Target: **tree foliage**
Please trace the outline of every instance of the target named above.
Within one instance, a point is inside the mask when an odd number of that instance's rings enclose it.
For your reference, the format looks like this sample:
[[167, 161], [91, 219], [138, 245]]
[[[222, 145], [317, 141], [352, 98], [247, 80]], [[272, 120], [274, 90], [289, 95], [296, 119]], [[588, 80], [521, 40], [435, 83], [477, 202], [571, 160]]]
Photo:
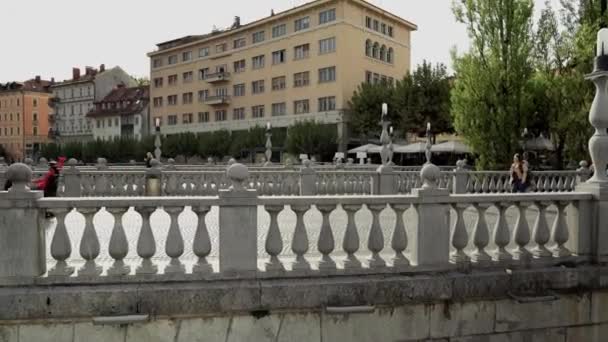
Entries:
[[349, 106], [351, 115], [351, 125], [354, 133], [358, 136], [365, 138], [371, 137], [379, 134], [379, 123], [381, 119], [382, 107], [382, 103], [388, 103], [389, 107], [389, 120], [396, 126], [398, 119], [396, 113], [399, 111], [394, 109], [395, 107], [391, 102], [394, 97], [394, 93], [395, 89], [393, 85], [383, 82], [374, 84], [370, 83], [364, 83], [358, 86], [349, 102]]
[[286, 142], [286, 148], [289, 153], [296, 156], [303, 154], [311, 154], [320, 156], [322, 160], [331, 160], [337, 150], [338, 142], [337, 128], [336, 125], [330, 125], [322, 124], [312, 120], [304, 120], [296, 123], [289, 127]]
[[479, 155], [478, 166], [484, 168], [494, 168], [508, 164], [519, 145], [521, 131], [527, 124], [525, 110], [528, 106], [526, 94], [527, 83], [533, 71], [531, 65], [532, 39], [531, 39], [533, 4], [532, 0], [506, 0], [498, 1], [476, 0], [459, 0], [454, 3], [453, 11], [458, 21], [466, 25], [471, 41], [471, 49], [462, 56], [453, 55], [456, 78], [451, 95], [451, 107], [456, 129]]

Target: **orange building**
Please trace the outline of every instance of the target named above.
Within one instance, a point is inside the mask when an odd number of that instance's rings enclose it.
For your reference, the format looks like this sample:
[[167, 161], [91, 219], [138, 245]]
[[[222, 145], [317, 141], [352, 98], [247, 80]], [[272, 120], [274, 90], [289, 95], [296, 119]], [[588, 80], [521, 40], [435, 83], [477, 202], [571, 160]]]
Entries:
[[52, 96], [48, 89], [52, 82], [43, 80], [38, 76], [34, 79], [23, 82], [12, 82], [0, 85], [0, 145], [8, 154], [10, 159], [17, 161], [29, 157], [35, 157], [42, 144], [48, 143], [49, 123], [51, 116], [51, 109], [49, 105], [49, 100]]

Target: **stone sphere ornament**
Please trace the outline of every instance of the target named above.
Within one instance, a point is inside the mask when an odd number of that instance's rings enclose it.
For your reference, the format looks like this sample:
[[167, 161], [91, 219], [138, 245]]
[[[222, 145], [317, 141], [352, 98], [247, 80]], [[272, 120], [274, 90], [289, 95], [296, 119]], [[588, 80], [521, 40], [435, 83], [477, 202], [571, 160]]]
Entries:
[[420, 174], [423, 184], [422, 188], [429, 188], [433, 189], [436, 188], [441, 175], [441, 172], [439, 167], [431, 163], [426, 163], [421, 170]]
[[248, 167], [244, 165], [239, 163], [235, 163], [230, 166], [227, 170], [227, 177], [231, 180], [232, 184], [230, 188], [231, 191], [244, 191], [245, 189], [242, 183], [249, 178], [249, 172]]

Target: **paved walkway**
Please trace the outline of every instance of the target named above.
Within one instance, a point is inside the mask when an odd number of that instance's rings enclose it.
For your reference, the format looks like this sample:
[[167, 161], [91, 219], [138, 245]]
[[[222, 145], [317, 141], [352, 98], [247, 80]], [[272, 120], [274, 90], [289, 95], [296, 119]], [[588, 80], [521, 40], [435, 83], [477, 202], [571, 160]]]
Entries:
[[[113, 262], [107, 251], [114, 220], [111, 214], [104, 210], [95, 215], [94, 222], [100, 241], [101, 253], [96, 262], [108, 267]], [[179, 217], [179, 226], [185, 242], [184, 254], [180, 259], [189, 267], [197, 258], [192, 251], [192, 243], [196, 229], [197, 217], [188, 207]], [[170, 221], [168, 213], [158, 210], [151, 215], [151, 223], [157, 244], [157, 254], [154, 260], [162, 266], [168, 262], [164, 249]], [[129, 252], [125, 260], [128, 264], [137, 265], [140, 261], [136, 251], [137, 242], [142, 216], [130, 209], [123, 218], [123, 223], [129, 244]], [[84, 228], [84, 218], [80, 213], [72, 212], [67, 216], [66, 221], [73, 249], [69, 263], [78, 266], [84, 262], [79, 253], [79, 246]], [[284, 243], [284, 247], [281, 256], [290, 259], [294, 256], [291, 250], [291, 243], [296, 221], [295, 213], [288, 208], [279, 214], [279, 225]], [[329, 216], [336, 245], [333, 255], [339, 259], [346, 255], [341, 248], [347, 221], [346, 212], [340, 207]], [[321, 213], [313, 207], [305, 216], [305, 221], [309, 238], [310, 247], [308, 256], [314, 259], [319, 256], [317, 245], [321, 222]], [[355, 216], [361, 241], [360, 256], [364, 260], [367, 255], [367, 239], [372, 221], [371, 211], [364, 207]], [[380, 220], [385, 240], [385, 248], [382, 254], [388, 258], [393, 254], [391, 248], [391, 238], [396, 219], [393, 210], [387, 209], [381, 213]], [[212, 243], [211, 262], [217, 262], [218, 248], [218, 208], [214, 207], [207, 216], [206, 221]], [[260, 206], [258, 214], [258, 253], [260, 259], [267, 258], [264, 247], [270, 219], [269, 215]], [[478, 213], [471, 207], [465, 212], [465, 219], [470, 241], [468, 249], [473, 249], [473, 231]], [[410, 209], [403, 215], [408, 233], [412, 237], [413, 229], [418, 223], [415, 210]], [[50, 246], [56, 223], [53, 218], [47, 230], [47, 259], [49, 268], [55, 263], [50, 254]], [[492, 207], [486, 212], [486, 218], [490, 231], [490, 238], [497, 216], [497, 210]], [[512, 207], [507, 212], [507, 220], [512, 231], [518, 216], [516, 208]], [[527, 210], [527, 218], [531, 231], [539, 212], [532, 207]], [[547, 213], [548, 226], [552, 226], [555, 219], [555, 208], [550, 207]], [[450, 228], [452, 227], [456, 212], [452, 211]], [[495, 249], [495, 245], [491, 242], [487, 251]]]

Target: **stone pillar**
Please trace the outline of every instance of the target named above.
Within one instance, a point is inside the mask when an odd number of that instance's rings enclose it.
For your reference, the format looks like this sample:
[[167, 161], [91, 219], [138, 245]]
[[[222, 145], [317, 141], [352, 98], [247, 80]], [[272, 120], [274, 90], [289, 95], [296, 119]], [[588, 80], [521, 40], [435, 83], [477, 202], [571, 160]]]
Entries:
[[96, 166], [97, 170], [101, 171], [105, 171], [108, 170], [107, 160], [104, 158], [99, 158], [98, 157]]
[[316, 172], [311, 166], [311, 160], [303, 160], [303, 166], [300, 171], [300, 196], [312, 196], [316, 195]]
[[397, 177], [392, 167], [387, 165], [382, 165], [377, 169], [376, 173], [372, 179], [372, 195], [392, 195], [397, 194], [397, 190], [396, 183]]
[[62, 171], [64, 182], [65, 188], [64, 193], [64, 197], [81, 197], [81, 178], [80, 171], [77, 167], [77, 160], [73, 158], [68, 160], [67, 165]]
[[233, 185], [228, 189], [219, 191], [220, 202], [219, 207], [219, 269], [221, 273], [240, 274], [254, 274], [257, 270], [257, 191], [246, 189], [242, 184], [249, 176], [248, 168], [242, 164], [237, 163], [230, 166], [227, 170], [227, 175]]
[[0, 278], [29, 277], [36, 277], [46, 273], [46, 256], [45, 227], [41, 224], [44, 220], [42, 212], [37, 207], [37, 201], [44, 196], [42, 192], [30, 190], [28, 186], [31, 182], [32, 172], [28, 165], [17, 163], [10, 166], [7, 172], [7, 177], [13, 184], [12, 188], [7, 192], [0, 193]]
[[466, 163], [462, 160], [458, 160], [456, 169], [453, 171], [452, 194], [465, 194], [467, 191], [467, 184], [469, 176], [467, 171], [464, 167]]
[[162, 173], [161, 164], [157, 159], [152, 159], [150, 163], [151, 167], [146, 170], [146, 174], [145, 193], [146, 196], [150, 196], [157, 197], [162, 195]]
[[[438, 189], [438, 182], [441, 175], [440, 169], [432, 164], [428, 163], [421, 169], [421, 177], [424, 183], [422, 188], [413, 190], [413, 195], [420, 198], [419, 204], [415, 205], [418, 216], [418, 223], [411, 238], [410, 249], [411, 255], [410, 260], [413, 265], [432, 267], [441, 267], [449, 264], [450, 239], [450, 206], [441, 202], [447, 203], [449, 198], [449, 191], [446, 189]], [[440, 199], [445, 199], [445, 202]]]

